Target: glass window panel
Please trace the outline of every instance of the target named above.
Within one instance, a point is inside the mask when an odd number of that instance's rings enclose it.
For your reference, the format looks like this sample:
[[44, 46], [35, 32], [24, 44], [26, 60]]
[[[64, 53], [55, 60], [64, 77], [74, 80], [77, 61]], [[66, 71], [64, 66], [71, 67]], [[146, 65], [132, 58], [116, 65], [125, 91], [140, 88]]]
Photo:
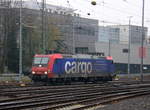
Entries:
[[43, 57], [41, 63], [42, 64], [47, 64], [48, 62], [48, 57]]
[[35, 57], [34, 60], [34, 64], [47, 64], [49, 59], [48, 57]]
[[42, 58], [40, 57], [35, 57], [34, 60], [34, 64], [40, 64]]

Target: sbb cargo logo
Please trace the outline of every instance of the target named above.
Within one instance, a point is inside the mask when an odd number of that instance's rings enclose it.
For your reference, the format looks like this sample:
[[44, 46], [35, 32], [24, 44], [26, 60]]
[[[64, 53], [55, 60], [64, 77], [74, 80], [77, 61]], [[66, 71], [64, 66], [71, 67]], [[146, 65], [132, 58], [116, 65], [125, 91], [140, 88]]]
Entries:
[[78, 62], [72, 61], [74, 62], [67, 61], [65, 64], [65, 71], [67, 74], [74, 73], [91, 73], [92, 71], [92, 63], [90, 62]]

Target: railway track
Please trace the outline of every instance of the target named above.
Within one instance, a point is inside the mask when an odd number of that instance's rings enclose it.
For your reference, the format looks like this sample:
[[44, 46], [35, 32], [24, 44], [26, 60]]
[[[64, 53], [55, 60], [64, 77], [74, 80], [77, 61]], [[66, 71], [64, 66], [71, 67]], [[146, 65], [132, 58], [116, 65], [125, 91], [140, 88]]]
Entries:
[[42, 110], [61, 109], [63, 108], [71, 110], [76, 110], [91, 109], [95, 107], [98, 107], [104, 104], [112, 103], [113, 101], [117, 101], [122, 100], [133, 97], [141, 96], [142, 95], [146, 95], [150, 93], [150, 83], [138, 83], [130, 84], [124, 83], [126, 84], [121, 83], [117, 83], [113, 84], [114, 83], [96, 84], [78, 85], [58, 86], [54, 86], [48, 87], [50, 86], [33, 87], [29, 87], [6, 89], [2, 89], [0, 93], [0, 96], [7, 96], [5, 95], [11, 96], [11, 95], [16, 97], [11, 97], [7, 99], [0, 100], [0, 110], [8, 110], [29, 109], [38, 109]]
[[[72, 86], [71, 84], [71, 86], [69, 85], [53, 86], [45, 86], [39, 85], [41, 86], [37, 85], [30, 85], [22, 87], [21, 87], [18, 85], [0, 85], [0, 89], [3, 91], [0, 91], [0, 93], [5, 92], [17, 92], [21, 91], [19, 92], [26, 91], [36, 90], [47, 89], [60, 89], [64, 88], [64, 89]], [[89, 84], [84, 85], [86, 84], [79, 84], [73, 85], [73, 89], [74, 88], [87, 87], [100, 85], [102, 86], [111, 85], [115, 86], [116, 84], [116, 86], [121, 84], [126, 85], [136, 84], [140, 84], [142, 82], [136, 81], [125, 82], [121, 81], [112, 81], [107, 83]], [[147, 83], [150, 83], [149, 81], [146, 81], [141, 84]]]
[[[21, 91], [35, 89], [41, 89], [41, 87], [50, 88], [63, 88], [70, 87], [70, 85], [66, 86], [68, 85], [61, 85], [59, 86], [57, 85], [43, 86], [43, 84], [41, 84], [35, 85], [31, 83], [32, 84], [26, 84], [23, 86], [20, 85], [22, 84], [15, 83], [9, 84], [11, 83], [7, 84], [3, 83], [5, 84], [0, 84], [0, 89], [2, 89], [4, 91], [19, 91], [19, 90]], [[106, 85], [106, 84], [111, 85], [111, 84], [113, 85], [117, 85], [122, 84], [126, 85], [135, 84], [140, 84], [141, 82], [137, 81], [131, 81], [127, 82], [121, 81], [111, 81], [106, 83], [99, 82], [101, 83], [93, 84], [94, 85], [100, 85], [98, 84], [103, 85], [103, 84]], [[88, 86], [93, 85], [91, 84], [86, 84], [86, 85], [82, 83], [78, 84], [74, 83], [76, 84], [73, 84], [73, 87], [77, 87], [82, 86], [80, 87], [85, 86], [83, 87]], [[144, 81], [144, 82], [141, 83], [149, 83], [150, 83], [150, 81]]]

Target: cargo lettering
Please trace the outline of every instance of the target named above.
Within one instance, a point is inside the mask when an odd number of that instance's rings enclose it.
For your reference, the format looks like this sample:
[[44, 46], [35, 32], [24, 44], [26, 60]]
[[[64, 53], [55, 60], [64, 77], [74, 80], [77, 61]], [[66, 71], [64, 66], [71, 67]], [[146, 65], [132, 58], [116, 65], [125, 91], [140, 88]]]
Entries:
[[67, 74], [74, 73], [91, 73], [92, 71], [92, 63], [90, 62], [78, 62], [72, 61], [74, 62], [67, 61], [65, 64], [65, 71]]

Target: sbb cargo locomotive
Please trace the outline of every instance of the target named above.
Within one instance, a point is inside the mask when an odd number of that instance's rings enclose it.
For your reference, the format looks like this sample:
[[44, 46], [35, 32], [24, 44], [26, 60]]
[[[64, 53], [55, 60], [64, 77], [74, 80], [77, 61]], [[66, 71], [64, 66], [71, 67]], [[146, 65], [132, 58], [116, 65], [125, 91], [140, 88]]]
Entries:
[[114, 75], [114, 66], [113, 61], [111, 57], [101, 57], [89, 55], [72, 55], [54, 54], [49, 54], [47, 55], [35, 55], [34, 58], [32, 69], [32, 79], [35, 81], [43, 81], [58, 82], [83, 81], [87, 82], [88, 81], [93, 82], [105, 80], [112, 80], [112, 79]]

